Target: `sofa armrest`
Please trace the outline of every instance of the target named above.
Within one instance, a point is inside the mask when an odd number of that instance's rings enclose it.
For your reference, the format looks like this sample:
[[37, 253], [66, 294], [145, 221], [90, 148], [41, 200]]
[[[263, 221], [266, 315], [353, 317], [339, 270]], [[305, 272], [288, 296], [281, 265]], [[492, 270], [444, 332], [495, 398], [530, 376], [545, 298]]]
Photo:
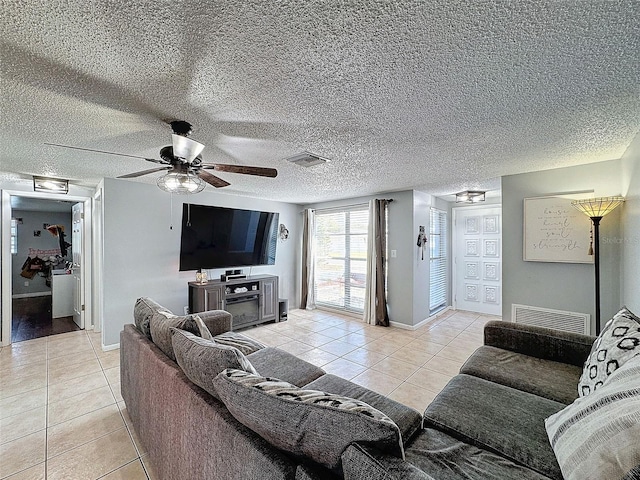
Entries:
[[485, 325], [484, 334], [484, 344], [534, 357], [573, 365], [582, 367], [589, 354], [596, 337], [541, 327], [502, 321], [490, 321]]
[[196, 314], [203, 320], [213, 337], [214, 336], [231, 331], [232, 325], [232, 316], [230, 313], [223, 310], [209, 310], [211, 311], [200, 312]]
[[342, 454], [342, 465], [345, 480], [434, 480], [432, 477], [413, 465], [397, 457], [381, 453], [371, 448], [364, 447], [356, 443], [349, 446]]

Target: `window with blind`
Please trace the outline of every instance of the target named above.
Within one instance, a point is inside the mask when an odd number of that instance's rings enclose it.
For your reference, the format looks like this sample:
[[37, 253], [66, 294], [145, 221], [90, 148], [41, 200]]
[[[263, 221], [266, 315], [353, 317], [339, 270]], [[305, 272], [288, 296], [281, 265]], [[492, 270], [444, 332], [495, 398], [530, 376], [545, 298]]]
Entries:
[[431, 207], [430, 214], [430, 312], [432, 314], [445, 307], [447, 302], [447, 240], [446, 236], [447, 218], [446, 212]]
[[315, 300], [317, 305], [340, 309], [347, 311], [363, 313], [364, 307], [367, 255], [368, 205], [359, 205], [335, 210], [316, 210], [315, 215], [316, 224], [314, 233], [315, 251]]

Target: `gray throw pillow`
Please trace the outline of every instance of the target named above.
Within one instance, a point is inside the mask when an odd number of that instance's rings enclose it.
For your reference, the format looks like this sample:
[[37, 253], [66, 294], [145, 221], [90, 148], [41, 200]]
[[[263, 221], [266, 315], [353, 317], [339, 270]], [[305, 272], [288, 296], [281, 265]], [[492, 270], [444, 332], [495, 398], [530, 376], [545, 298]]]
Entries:
[[588, 395], [578, 399], [562, 410], [546, 419], [545, 425], [549, 439], [561, 469], [563, 477], [567, 480], [598, 479], [631, 479], [640, 478], [640, 356], [635, 356], [610, 375], [600, 388]]
[[257, 375], [258, 373], [248, 359], [236, 348], [229, 346], [216, 344], [215, 342], [198, 337], [186, 331], [173, 328], [172, 333], [172, 343], [178, 365], [180, 366], [187, 378], [216, 398], [220, 398], [212, 382], [219, 373], [228, 368], [238, 369]]
[[580, 397], [590, 394], [602, 386], [610, 375], [627, 361], [640, 353], [640, 319], [624, 306], [604, 327], [592, 346], [591, 352], [584, 365], [583, 372], [578, 384], [578, 393]]
[[260, 377], [240, 370], [227, 369], [218, 375], [213, 383], [221, 399], [236, 419], [279, 449], [307, 457], [331, 469], [339, 468], [343, 451], [353, 442], [370, 445], [383, 452], [404, 458], [401, 434], [397, 425], [382, 412], [363, 402], [350, 398], [314, 390], [307, 390], [277, 379]]
[[161, 311], [156, 313], [151, 317], [150, 324], [151, 337], [154, 344], [159, 348], [170, 358], [175, 362], [176, 359], [172, 345], [172, 333], [171, 329], [174, 328], [187, 331], [199, 336], [205, 335], [210, 337], [210, 333], [202, 321], [198, 324], [196, 320], [197, 315], [177, 316], [169, 312]]
[[153, 315], [161, 311], [171, 313], [169, 310], [163, 307], [153, 300], [147, 297], [142, 297], [137, 299], [134, 308], [134, 322], [136, 326], [148, 339], [152, 340], [150, 328], [150, 320]]
[[225, 332], [212, 338], [217, 343], [234, 347], [241, 351], [244, 355], [248, 355], [264, 348], [266, 348], [266, 345], [240, 333], [234, 332]]

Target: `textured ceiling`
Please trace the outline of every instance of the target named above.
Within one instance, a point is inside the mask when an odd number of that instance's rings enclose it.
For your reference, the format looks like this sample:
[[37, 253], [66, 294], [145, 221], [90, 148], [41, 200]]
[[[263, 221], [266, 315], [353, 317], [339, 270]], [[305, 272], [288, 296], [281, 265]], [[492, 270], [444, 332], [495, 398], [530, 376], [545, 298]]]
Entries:
[[[405, 1], [203, 1], [93, 0], [45, 1], [3, 0], [1, 5], [2, 97], [0, 179], [36, 174], [64, 177], [79, 185], [95, 185], [100, 180], [154, 167], [143, 160], [67, 150], [43, 145], [49, 142], [157, 158], [159, 148], [170, 143], [170, 129], [162, 120], [184, 118], [196, 127], [192, 138], [205, 144], [204, 161], [274, 167], [280, 174], [274, 179], [220, 173], [231, 185], [225, 192], [303, 203], [413, 188], [439, 195], [474, 187], [497, 188], [502, 175], [620, 158], [640, 125], [640, 2], [634, 1]], [[331, 159], [329, 163], [307, 169], [286, 162], [284, 158], [305, 150]], [[154, 174], [130, 181], [156, 182]]]

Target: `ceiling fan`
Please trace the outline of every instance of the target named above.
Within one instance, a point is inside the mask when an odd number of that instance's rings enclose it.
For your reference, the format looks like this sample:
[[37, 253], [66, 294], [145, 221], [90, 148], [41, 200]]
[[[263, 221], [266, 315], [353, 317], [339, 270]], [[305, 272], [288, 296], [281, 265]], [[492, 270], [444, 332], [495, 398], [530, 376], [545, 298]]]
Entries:
[[99, 150], [49, 143], [45, 145], [143, 159], [163, 166], [120, 176], [116, 178], [132, 178], [162, 171], [168, 171], [165, 175], [158, 178], [156, 182], [159, 188], [170, 193], [183, 194], [189, 194], [201, 192], [205, 187], [207, 183], [217, 188], [222, 188], [231, 184], [206, 170], [210, 170], [275, 178], [278, 170], [271, 168], [224, 164], [215, 164], [203, 163], [200, 154], [205, 147], [204, 145], [188, 138], [192, 131], [192, 125], [185, 121], [177, 120], [169, 122], [173, 132], [172, 137], [172, 145], [161, 148], [160, 153], [160, 159], [156, 159]]

